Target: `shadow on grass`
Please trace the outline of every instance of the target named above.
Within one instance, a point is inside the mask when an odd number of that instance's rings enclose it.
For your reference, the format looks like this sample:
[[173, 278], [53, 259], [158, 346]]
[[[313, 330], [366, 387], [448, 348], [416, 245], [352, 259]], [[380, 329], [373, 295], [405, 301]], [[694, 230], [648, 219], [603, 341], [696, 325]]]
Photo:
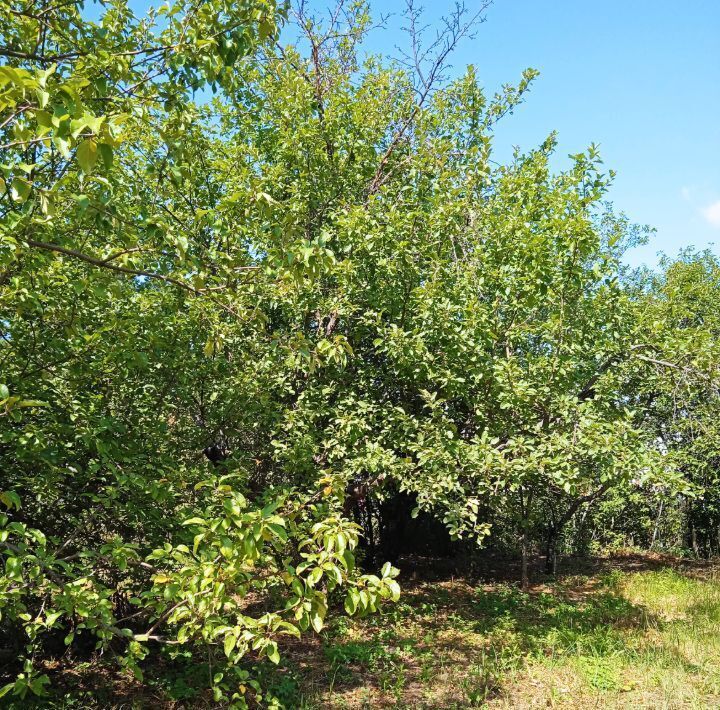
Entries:
[[[264, 687], [286, 708], [370, 707], [461, 708], [479, 706], [513, 689], [527, 664], [539, 664], [548, 669], [548, 677], [556, 663], [598, 693], [621, 691], [626, 668], [671, 668], [698, 675], [704, 671], [682, 655], [683, 644], [668, 641], [686, 622], [710, 633], [720, 620], [720, 590], [704, 584], [709, 579], [704, 566], [671, 564], [663, 557], [625, 556], [565, 565], [565, 572], [551, 583], [538, 574], [529, 592], [523, 592], [512, 580], [512, 567], [496, 578], [483, 574], [470, 579], [441, 574], [437, 568], [404, 580], [401, 600], [381, 613], [358, 622], [334, 613], [329, 627], [321, 634], [283, 641], [280, 667], [264, 662], [255, 667]], [[113, 674], [99, 676], [92, 664], [82, 677], [68, 677], [54, 691], [61, 696], [63, 685], [72, 686], [72, 700], [51, 705], [57, 709], [134, 707], [201, 708], [214, 706], [206, 691], [208, 668], [193, 658], [158, 661], [148, 671], [145, 687]], [[645, 603], [661, 611], [664, 598], [682, 598], [682, 618], [658, 617]], [[635, 580], [635, 603], [624, 596], [629, 579]]]
[[[335, 687], [347, 690], [374, 685], [387, 696], [387, 681], [382, 678], [390, 673], [400, 680], [393, 687], [398, 706], [437, 707], [441, 702], [448, 706], [468, 707], [486, 702], [501, 693], [509, 673], [520, 669], [530, 661], [566, 663], [596, 691], [620, 690], [622, 667], [638, 663], [660, 667], [672, 667], [693, 673], [699, 670], [674, 647], [655, 647], [646, 643], [631, 644], [628, 640], [641, 638], [648, 632], [661, 634], [669, 623], [640, 603], [633, 603], [623, 596], [619, 585], [625, 573], [617, 570], [590, 578], [569, 575], [552, 586], [540, 585], [525, 593], [516, 585], [504, 583], [475, 586], [462, 580], [406, 583], [401, 603], [381, 616], [364, 621], [364, 638], [348, 640], [327, 633], [322, 647]], [[454, 667], [454, 687], [436, 687], [432, 704], [412, 703], [420, 685], [432, 685], [433, 668], [443, 664], [446, 658]], [[640, 571], [649, 570], [633, 560], [626, 560], [623, 568]], [[662, 569], [663, 565], [651, 561], [650, 570]]]

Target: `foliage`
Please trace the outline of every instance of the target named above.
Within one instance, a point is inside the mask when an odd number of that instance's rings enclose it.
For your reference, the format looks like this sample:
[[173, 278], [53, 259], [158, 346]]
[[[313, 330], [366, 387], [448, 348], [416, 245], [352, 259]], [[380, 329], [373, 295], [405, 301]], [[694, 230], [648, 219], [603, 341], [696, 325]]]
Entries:
[[[498, 527], [524, 552], [543, 539], [553, 559], [565, 528], [604, 497], [710, 488], [707, 459], [713, 436], [687, 447], [687, 427], [712, 412], [702, 384], [716, 379], [717, 334], [708, 318], [713, 293], [698, 292], [713, 259], [677, 264], [658, 277], [625, 274], [621, 255], [643, 235], [602, 201], [611, 182], [593, 145], [555, 172], [556, 137], [500, 166], [492, 158], [494, 125], [521, 104], [537, 73], [530, 69], [493, 96], [486, 96], [472, 67], [453, 82], [444, 81], [448, 55], [481, 17], [456, 10], [437, 39], [425, 45], [412, 4], [408, 13], [411, 52], [395, 62], [363, 55], [362, 42], [372, 25], [366, 3], [341, 3], [325, 22], [301, 3], [289, 9], [269, 0], [173, 2], [137, 19], [124, 0], [102, 0], [96, 8], [29, 0], [0, 8], [0, 170], [0, 363], [1, 548], [0, 620], [24, 665], [0, 693], [41, 694], [49, 681], [41, 662], [66, 646], [79, 658], [89, 645], [113, 654], [138, 679], [157, 646], [187, 647], [207, 658], [215, 701], [270, 703], [248, 663], [279, 660], [283, 636], [321, 631], [333, 605], [361, 617], [398, 598], [397, 570], [372, 553], [379, 531], [370, 509], [400, 492], [443, 521], [452, 537], [481, 542]], [[680, 372], [687, 392], [682, 418], [669, 414]], [[290, 17], [294, 44], [281, 43], [280, 27]], [[364, 534], [363, 575], [354, 555]]]
[[[641, 378], [631, 380], [627, 393], [634, 401], [643, 427], [672, 467], [683, 475], [686, 485], [679, 493], [661, 484], [634, 490], [615, 498], [612, 515], [618, 529], [634, 528], [632, 536], [644, 546], [653, 545], [707, 556], [718, 550], [715, 457], [717, 434], [714, 413], [717, 406], [718, 323], [715, 305], [718, 294], [718, 259], [710, 253], [687, 250], [676, 260], [664, 259], [659, 274], [646, 271], [634, 275], [630, 285], [640, 326], [650, 335], [648, 341], [655, 344], [656, 352], [648, 350], [642, 357], [655, 366]], [[663, 359], [657, 352], [671, 354]], [[605, 528], [606, 518], [597, 528]]]
[[[250, 247], [239, 240], [235, 255], [206, 244], [214, 229], [223, 227], [189, 203], [199, 231], [182, 224], [160, 189], [150, 198], [148, 174], [179, 196], [190, 151], [202, 151], [201, 109], [189, 102], [191, 93], [207, 84], [227, 92], [238, 86], [240, 60], [259, 43], [275, 38], [279, 10], [273, 2], [173, 4], [136, 19], [125, 2], [106, 2], [97, 22], [88, 21], [80, 3], [31, 3], [2, 9], [3, 54], [10, 62], [2, 68], [3, 146], [2, 220], [4, 377], [2, 450], [9, 477], [3, 482], [1, 528], [4, 571], [0, 584], [3, 628], [24, 628], [18, 651], [28, 654], [23, 672], [1, 692], [43, 694], [49, 678], [30, 661], [59, 630], [68, 646], [88, 634], [120, 656], [120, 663], [142, 678], [140, 663], [154, 643], [217, 645], [227, 659], [229, 676], [221, 670], [212, 679], [215, 696], [243, 706], [246, 691], [262, 699], [258, 683], [240, 669], [234, 682], [231, 671], [247, 652], [279, 662], [277, 636], [321, 629], [333, 590], [348, 585], [345, 606], [349, 613], [375, 612], [382, 598], [398, 598], [396, 571], [386, 564], [381, 576], [357, 574], [352, 551], [357, 543], [357, 526], [339, 517], [332, 487], [300, 492], [290, 484], [247, 499], [232, 485], [238, 473], [208, 479], [205, 467], [192, 460], [192, 442], [183, 442], [183, 401], [198, 393], [196, 364], [213, 358], [213, 349], [196, 338], [220, 312], [236, 312], [218, 297], [201, 304], [184, 300], [213, 294], [205, 280], [234, 278], [252, 271]], [[184, 139], [194, 130], [201, 142], [188, 147]], [[177, 365], [191, 354], [183, 375]]]

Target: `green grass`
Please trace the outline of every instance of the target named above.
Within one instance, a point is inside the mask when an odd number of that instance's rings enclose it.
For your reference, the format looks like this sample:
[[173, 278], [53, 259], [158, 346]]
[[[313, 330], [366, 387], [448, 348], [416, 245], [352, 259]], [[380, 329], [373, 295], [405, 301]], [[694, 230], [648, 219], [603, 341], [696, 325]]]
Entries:
[[[359, 620], [337, 615], [321, 635], [284, 645], [280, 667], [265, 663], [255, 667], [269, 696], [286, 708], [537, 708], [720, 708], [720, 574], [711, 566], [697, 564], [681, 569], [679, 559], [658, 568], [657, 558], [615, 559], [602, 574], [566, 576], [553, 584], [537, 585], [527, 594], [511, 583], [477, 584], [462, 580], [406, 584], [401, 601], [378, 615]], [[70, 689], [66, 697], [41, 706], [59, 708], [213, 708], [206, 689], [209, 667], [176, 650], [158, 666], [147, 669], [145, 687], [121, 678], [106, 666], [94, 662], [75, 667], [75, 677], [58, 684]]]
[[323, 664], [300, 678], [297, 705], [321, 708], [395, 707], [400, 708], [540, 707], [589, 708], [714, 708], [720, 706], [720, 582], [710, 569], [694, 575], [670, 569], [651, 571], [615, 571], [590, 577], [574, 577], [524, 593], [512, 584], [493, 584], [475, 587], [464, 582], [423, 583], [405, 591], [402, 603], [383, 616], [330, 628], [323, 636], [321, 647]]

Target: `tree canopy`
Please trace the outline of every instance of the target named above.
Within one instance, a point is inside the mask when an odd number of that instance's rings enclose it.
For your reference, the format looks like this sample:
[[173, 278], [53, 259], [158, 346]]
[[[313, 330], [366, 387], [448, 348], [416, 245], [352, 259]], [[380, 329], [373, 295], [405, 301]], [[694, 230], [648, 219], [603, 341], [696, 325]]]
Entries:
[[[89, 637], [141, 679], [143, 660], [160, 646], [186, 646], [214, 656], [214, 699], [235, 705], [269, 701], [251, 670], [252, 658], [279, 662], [278, 637], [321, 630], [329, 607], [363, 615], [399, 598], [398, 570], [370, 548], [380, 534], [369, 507], [401, 493], [444, 524], [452, 537], [481, 543], [509, 535], [522, 551], [542, 540], [552, 570], [563, 531], [577, 515], [608, 496], [662, 491], [692, 501], [714, 486], [718, 262], [711, 254], [687, 255], [658, 274], [630, 274], [621, 257], [644, 234], [605, 201], [612, 180], [593, 145], [556, 170], [556, 136], [500, 165], [493, 158], [493, 126], [522, 103], [537, 73], [529, 68], [514, 84], [488, 96], [472, 67], [452, 82], [444, 78], [448, 55], [482, 17], [457, 10], [437, 39], [424, 46], [412, 6], [408, 15], [413, 51], [393, 61], [364, 54], [361, 42], [373, 26], [365, 3], [341, 3], [329, 19], [267, 0], [171, 2], [138, 19], [125, 0], [100, 0], [94, 20], [81, 2], [17, 0], [0, 7], [0, 363], [0, 503], [0, 630], [16, 637], [22, 667], [0, 693], [41, 695], [50, 680], [37, 662], [58, 640], [70, 647]], [[281, 26], [292, 26], [296, 41], [285, 44]], [[354, 554], [365, 538], [361, 566]]]

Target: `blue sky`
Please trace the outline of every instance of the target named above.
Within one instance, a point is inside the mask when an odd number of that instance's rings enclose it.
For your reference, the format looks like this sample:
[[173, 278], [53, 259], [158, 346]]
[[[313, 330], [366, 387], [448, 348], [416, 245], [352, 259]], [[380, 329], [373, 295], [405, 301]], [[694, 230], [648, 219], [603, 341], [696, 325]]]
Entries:
[[[501, 156], [508, 155], [512, 145], [533, 148], [554, 129], [559, 133], [559, 153], [577, 153], [592, 142], [598, 143], [606, 165], [618, 173], [609, 198], [634, 221], [657, 229], [650, 243], [627, 254], [630, 265], [655, 264], [659, 250], [674, 256], [682, 247], [720, 244], [720, 0], [603, 0], [599, 2], [572, 0], [494, 0], [474, 40], [466, 41], [453, 56], [454, 73], [462, 72], [467, 64], [474, 64], [488, 92], [517, 79], [524, 68], [532, 66], [541, 72], [525, 104], [498, 126], [496, 144]], [[396, 13], [385, 30], [377, 30], [368, 47], [373, 51], [387, 51], [403, 39], [398, 34], [403, 0], [373, 3], [376, 11]], [[430, 23], [451, 5], [450, 1], [426, 2]]]

